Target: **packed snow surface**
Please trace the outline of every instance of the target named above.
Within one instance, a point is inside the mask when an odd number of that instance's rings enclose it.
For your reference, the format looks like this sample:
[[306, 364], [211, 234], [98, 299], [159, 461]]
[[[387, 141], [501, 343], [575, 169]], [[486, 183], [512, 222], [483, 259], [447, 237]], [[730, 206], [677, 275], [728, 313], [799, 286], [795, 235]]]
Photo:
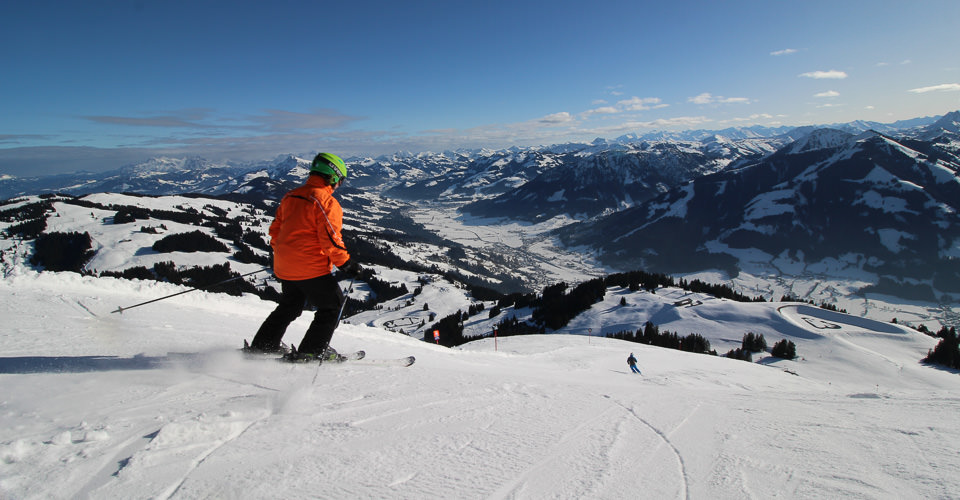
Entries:
[[[919, 363], [935, 340], [899, 326], [795, 304], [744, 304], [715, 300], [681, 307], [633, 298], [627, 308], [645, 308], [679, 331], [688, 320], [715, 344], [743, 337], [743, 325], [754, 325], [771, 344], [782, 337], [795, 341], [800, 358], [790, 362], [758, 355], [755, 363], [657, 348], [598, 336], [560, 334], [484, 339], [452, 350], [374, 327], [343, 324], [332, 342], [341, 351], [365, 349], [370, 360], [416, 355], [416, 365], [406, 368], [359, 362], [336, 365], [288, 365], [268, 359], [245, 359], [236, 351], [273, 307], [260, 299], [193, 292], [116, 314], [109, 311], [184, 290], [173, 285], [20, 270], [7, 274], [0, 288], [0, 498], [636, 498], [944, 498], [956, 496], [960, 483], [960, 375]], [[578, 321], [614, 323], [617, 297], [610, 296]], [[306, 313], [289, 328], [286, 341], [298, 343], [310, 318]], [[643, 375], [631, 374], [625, 360], [633, 351]]]

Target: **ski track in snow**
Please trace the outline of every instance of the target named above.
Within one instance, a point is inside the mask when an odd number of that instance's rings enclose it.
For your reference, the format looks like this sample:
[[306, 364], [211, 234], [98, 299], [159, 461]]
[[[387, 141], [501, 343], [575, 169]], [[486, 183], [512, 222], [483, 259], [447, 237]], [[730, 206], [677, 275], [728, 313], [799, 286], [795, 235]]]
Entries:
[[[585, 462], [601, 471], [606, 462], [601, 452], [599, 457], [589, 455], [585, 457], [582, 453], [582, 449], [592, 444], [591, 434], [600, 425], [609, 425], [605, 421], [611, 412], [611, 408], [599, 414], [586, 420], [558, 437], [555, 444], [543, 452], [545, 458], [524, 468], [515, 477], [504, 484], [496, 491], [491, 494], [489, 498], [513, 498], [528, 488], [541, 494], [545, 493], [549, 496], [558, 496], [561, 491], [553, 491], [551, 495], [549, 490], [545, 491], [545, 485], [536, 483], [553, 483], [565, 475], [557, 471], [570, 466], [563, 462], [571, 457], [578, 457], [578, 466], [583, 466]], [[580, 497], [584, 492], [566, 491]], [[590, 485], [578, 485], [585, 488]], [[599, 452], [591, 450], [594, 454]], [[603, 463], [591, 463], [597, 461]]]
[[[666, 434], [637, 413], [635, 409], [626, 406], [619, 402], [615, 403], [628, 412], [634, 418], [654, 432], [671, 451], [678, 465], [678, 471], [681, 479], [680, 486], [680, 493], [678, 496], [690, 499], [688, 474], [687, 472], [685, 462], [681, 453]], [[673, 431], [674, 432], [685, 424], [689, 416], [677, 424]]]
[[191, 473], [202, 465], [206, 459], [219, 449], [224, 446], [243, 435], [249, 429], [253, 426], [269, 417], [269, 414], [250, 423], [234, 434], [221, 441], [217, 442], [208, 450], [202, 453], [195, 459], [191, 462], [191, 466], [177, 483], [169, 489], [169, 494], [161, 494], [159, 498], [170, 498], [176, 495], [184, 484]]

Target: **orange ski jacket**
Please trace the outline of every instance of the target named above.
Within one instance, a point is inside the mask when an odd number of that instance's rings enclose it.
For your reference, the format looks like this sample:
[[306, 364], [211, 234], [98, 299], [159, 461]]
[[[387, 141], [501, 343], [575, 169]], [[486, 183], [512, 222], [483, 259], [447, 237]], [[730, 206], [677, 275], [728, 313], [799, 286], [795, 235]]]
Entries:
[[269, 229], [274, 256], [274, 273], [279, 279], [296, 281], [314, 278], [332, 273], [332, 265], [341, 266], [351, 259], [341, 235], [343, 214], [342, 208], [333, 195], [333, 187], [329, 185], [319, 176], [310, 176], [304, 185], [292, 190], [285, 195], [278, 206], [274, 220]]

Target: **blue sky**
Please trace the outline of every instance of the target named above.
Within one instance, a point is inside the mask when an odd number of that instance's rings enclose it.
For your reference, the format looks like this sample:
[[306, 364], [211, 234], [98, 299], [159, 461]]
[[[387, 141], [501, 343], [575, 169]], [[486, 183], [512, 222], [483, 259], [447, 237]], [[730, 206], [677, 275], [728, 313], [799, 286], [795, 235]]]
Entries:
[[956, 36], [960, 7], [957, 0], [727, 1], [489, 1], [477, 2], [163, 1], [57, 1], [4, 2], [0, 12], [0, 174], [22, 175], [113, 168], [155, 155], [197, 155], [212, 159], [257, 160], [287, 153], [333, 152], [346, 156], [462, 148], [528, 146], [668, 129], [720, 129], [732, 126], [829, 124], [860, 119], [887, 122], [960, 110], [960, 46]]

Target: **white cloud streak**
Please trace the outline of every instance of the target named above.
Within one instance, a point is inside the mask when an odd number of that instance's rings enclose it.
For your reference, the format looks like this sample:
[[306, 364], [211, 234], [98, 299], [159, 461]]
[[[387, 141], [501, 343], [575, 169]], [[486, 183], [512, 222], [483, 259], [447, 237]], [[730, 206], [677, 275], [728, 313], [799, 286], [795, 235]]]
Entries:
[[960, 84], [956, 83], [949, 83], [947, 84], [943, 84], [931, 86], [912, 89], [908, 90], [908, 92], [920, 94], [924, 93], [933, 92], [943, 92], [960, 91]]
[[747, 117], [739, 117], [720, 121], [721, 124], [732, 123], [752, 122], [756, 122], [762, 120], [772, 120], [778, 118], [768, 113], [760, 113], [758, 114], [753, 114]]
[[568, 112], [560, 112], [558, 113], [551, 114], [537, 120], [539, 123], [550, 126], [567, 124], [573, 121], [573, 116]]
[[830, 98], [837, 97], [841, 94], [835, 91], [832, 90], [819, 93], [814, 95], [814, 97], [821, 98]]
[[633, 97], [626, 100], [622, 100], [617, 103], [624, 111], [641, 111], [666, 107], [667, 105], [661, 103], [661, 99], [653, 97], [643, 98]]
[[842, 71], [834, 70], [827, 71], [816, 71], [803, 73], [797, 76], [817, 79], [844, 79], [848, 77], [847, 73]]
[[588, 117], [595, 114], [616, 114], [620, 112], [620, 110], [613, 106], [606, 106], [594, 109], [583, 112], [582, 117]]
[[690, 97], [687, 101], [691, 103], [703, 105], [714, 104], [749, 104], [751, 99], [739, 97], [731, 97], [731, 98], [720, 96], [714, 96], [710, 93], [703, 93], [694, 97]]
[[789, 48], [785, 49], [771, 52], [770, 55], [775, 56], [780, 56], [792, 54], [798, 52], [798, 50], [796, 49]]

